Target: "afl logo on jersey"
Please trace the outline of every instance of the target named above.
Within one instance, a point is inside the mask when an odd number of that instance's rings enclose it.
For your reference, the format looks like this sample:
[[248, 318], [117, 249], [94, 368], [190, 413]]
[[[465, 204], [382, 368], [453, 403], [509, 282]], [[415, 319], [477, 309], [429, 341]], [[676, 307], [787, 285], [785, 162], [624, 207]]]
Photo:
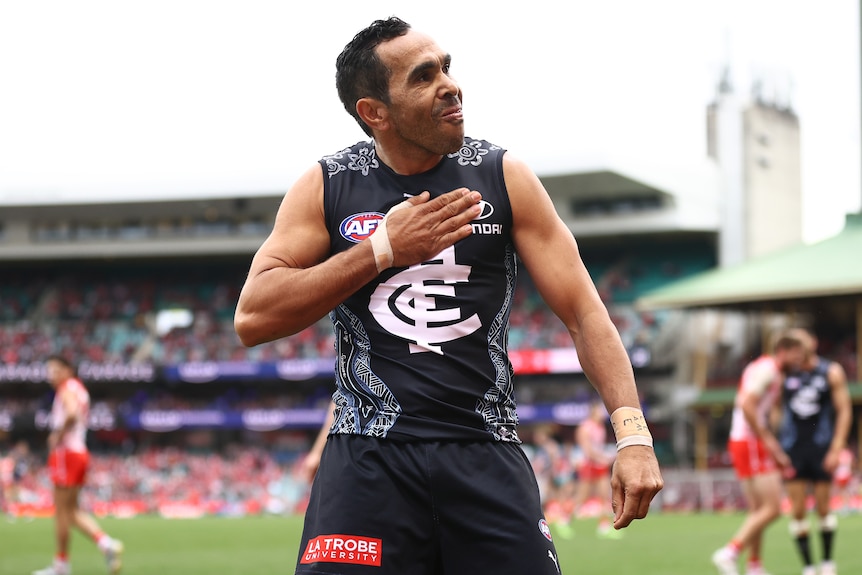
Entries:
[[349, 216], [342, 221], [339, 227], [339, 231], [342, 237], [353, 243], [358, 243], [366, 239], [372, 235], [385, 215], [377, 212], [364, 212]]
[[551, 531], [549, 525], [546, 520], [543, 518], [538, 521], [538, 527], [540, 532], [548, 541], [552, 541], [552, 536]]

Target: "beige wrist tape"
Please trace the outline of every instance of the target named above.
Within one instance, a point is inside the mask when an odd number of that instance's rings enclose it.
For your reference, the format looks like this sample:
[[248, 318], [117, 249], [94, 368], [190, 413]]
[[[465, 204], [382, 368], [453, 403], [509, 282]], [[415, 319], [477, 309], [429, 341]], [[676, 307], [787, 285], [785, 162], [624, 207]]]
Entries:
[[617, 451], [629, 446], [636, 445], [653, 446], [653, 440], [649, 430], [642, 410], [638, 408], [628, 407], [621, 407], [614, 410], [610, 417], [612, 427], [614, 431], [617, 442]]
[[377, 226], [374, 232], [370, 237], [370, 240], [377, 269], [379, 273], [391, 267], [394, 261], [394, 255], [389, 238], [387, 227], [387, 218], [394, 212], [409, 206], [409, 202], [405, 200], [391, 208]]

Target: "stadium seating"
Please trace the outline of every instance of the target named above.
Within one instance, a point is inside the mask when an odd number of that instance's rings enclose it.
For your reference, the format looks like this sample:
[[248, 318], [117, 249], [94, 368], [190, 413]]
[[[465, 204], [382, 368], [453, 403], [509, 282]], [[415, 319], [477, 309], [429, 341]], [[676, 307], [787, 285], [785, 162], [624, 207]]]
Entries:
[[[251, 348], [243, 347], [234, 331], [232, 321], [240, 283], [222, 279], [239, 276], [235, 269], [212, 272], [202, 277], [172, 281], [170, 270], [112, 270], [91, 269], [77, 274], [65, 273], [29, 281], [13, 281], [3, 286], [0, 302], [0, 348], [5, 364], [37, 362], [52, 353], [61, 353], [80, 361], [100, 363], [123, 363], [147, 361], [160, 365], [210, 361], [271, 361], [283, 359], [309, 359], [333, 357], [332, 329], [326, 318], [293, 337]], [[510, 350], [570, 347], [569, 332], [544, 304], [526, 273], [521, 273], [510, 325]], [[598, 287], [609, 289], [604, 295], [626, 345], [649, 340], [650, 331], [658, 328], [656, 315], [636, 312], [630, 305], [633, 288], [620, 286], [614, 279], [621, 273], [619, 266], [609, 269], [597, 282]], [[155, 334], [154, 316], [158, 311], [187, 309], [193, 318], [192, 325], [177, 327], [164, 334]], [[169, 281], [154, 281], [159, 276]]]

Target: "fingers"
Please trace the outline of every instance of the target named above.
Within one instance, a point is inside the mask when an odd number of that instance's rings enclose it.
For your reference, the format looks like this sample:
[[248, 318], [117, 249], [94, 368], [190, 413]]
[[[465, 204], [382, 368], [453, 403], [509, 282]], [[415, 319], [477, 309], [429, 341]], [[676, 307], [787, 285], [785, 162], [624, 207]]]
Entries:
[[651, 449], [631, 446], [621, 450], [614, 465], [611, 484], [612, 490], [612, 505], [614, 513], [614, 527], [618, 529], [625, 528], [635, 519], [642, 519], [648, 514], [651, 501], [662, 488], [663, 484], [657, 461]]
[[615, 529], [621, 529], [627, 527], [633, 520], [637, 518], [635, 508], [639, 506], [639, 502], [635, 501], [635, 497], [631, 496], [624, 491], [621, 487], [619, 490], [619, 496], [615, 495], [613, 500], [615, 504], [614, 514], [615, 513], [613, 525]]
[[826, 455], [823, 460], [822, 465], [825, 471], [831, 474], [837, 469], [839, 461], [838, 458], [838, 454], [830, 450]]
[[450, 227], [454, 230], [478, 216], [480, 212], [479, 204], [482, 195], [476, 191], [472, 191], [465, 188], [460, 188], [431, 199], [429, 192], [425, 191], [416, 196], [410, 197], [405, 201], [417, 208], [426, 224], [439, 225], [443, 223], [451, 223]]
[[406, 266], [416, 264], [435, 256], [445, 249], [472, 234], [470, 222], [480, 215], [481, 193], [464, 188], [460, 188], [431, 199], [429, 193], [425, 192], [408, 200], [410, 209], [403, 209], [387, 216], [387, 230], [394, 257], [394, 266]]
[[415, 196], [408, 197], [406, 201], [414, 206], [422, 204], [427, 202], [430, 197], [430, 192], [425, 191]]
[[652, 498], [655, 493], [647, 495], [646, 490], [630, 491], [620, 488], [618, 496], [615, 491], [612, 503], [614, 510], [614, 528], [619, 529], [626, 528], [634, 519], [641, 519], [647, 516]]
[[481, 199], [481, 194], [476, 191], [471, 191], [466, 188], [459, 188], [430, 200], [424, 207], [425, 213], [436, 216], [441, 224], [445, 222], [455, 229], [469, 222], [480, 214], [478, 205]]
[[638, 497], [637, 507], [635, 511], [635, 519], [641, 519], [646, 517], [649, 511], [651, 502], [656, 492], [650, 492], [647, 497], [642, 495]]
[[612, 492], [611, 496], [612, 500], [612, 510], [614, 514], [614, 527], [618, 529], [625, 526], [625, 525], [620, 526], [621, 519], [623, 515], [625, 500], [625, 494], [619, 481], [612, 479], [611, 485], [612, 487]]

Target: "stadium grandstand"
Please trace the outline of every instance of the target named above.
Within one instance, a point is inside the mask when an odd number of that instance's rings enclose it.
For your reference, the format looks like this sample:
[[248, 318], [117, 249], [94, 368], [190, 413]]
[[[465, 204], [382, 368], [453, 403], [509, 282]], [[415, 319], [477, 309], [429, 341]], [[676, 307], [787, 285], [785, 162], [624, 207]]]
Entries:
[[[33, 455], [42, 453], [51, 391], [45, 383], [43, 359], [54, 352], [74, 359], [93, 396], [91, 446], [98, 460], [93, 505], [119, 501], [126, 511], [169, 507], [173, 512], [192, 513], [180, 504], [205, 500], [219, 508], [249, 493], [255, 509], [302, 505], [290, 468], [302, 459], [323, 419], [332, 390], [333, 338], [328, 318], [295, 336], [249, 349], [241, 345], [233, 329], [233, 310], [252, 255], [269, 232], [281, 197], [277, 194], [239, 194], [235, 197], [191, 198], [169, 201], [99, 203], [39, 201], [5, 207], [0, 217], [0, 255], [4, 279], [0, 288], [0, 453], [23, 440]], [[673, 390], [674, 348], [681, 326], [674, 312], [638, 311], [633, 303], [647, 291], [716, 266], [718, 222], [714, 215], [715, 187], [707, 176], [691, 185], [657, 186], [632, 173], [609, 165], [542, 177], [557, 208], [578, 239], [582, 255], [624, 341], [637, 372], [645, 405], [653, 411], [657, 450], [664, 464], [676, 464], [690, 455], [674, 451], [667, 405]], [[535, 425], [553, 425], [560, 442], [572, 442], [572, 428], [584, 418], [593, 392], [581, 371], [567, 331], [541, 300], [526, 273], [521, 272], [510, 327], [510, 354], [516, 373], [520, 417], [528, 440]], [[247, 471], [247, 456], [265, 473], [253, 473], [248, 480], [211, 482], [195, 474], [207, 466]], [[44, 501], [48, 485], [34, 473], [29, 481], [36, 501]], [[169, 476], [175, 479], [158, 489], [154, 485]], [[279, 499], [272, 492], [291, 494]]]

